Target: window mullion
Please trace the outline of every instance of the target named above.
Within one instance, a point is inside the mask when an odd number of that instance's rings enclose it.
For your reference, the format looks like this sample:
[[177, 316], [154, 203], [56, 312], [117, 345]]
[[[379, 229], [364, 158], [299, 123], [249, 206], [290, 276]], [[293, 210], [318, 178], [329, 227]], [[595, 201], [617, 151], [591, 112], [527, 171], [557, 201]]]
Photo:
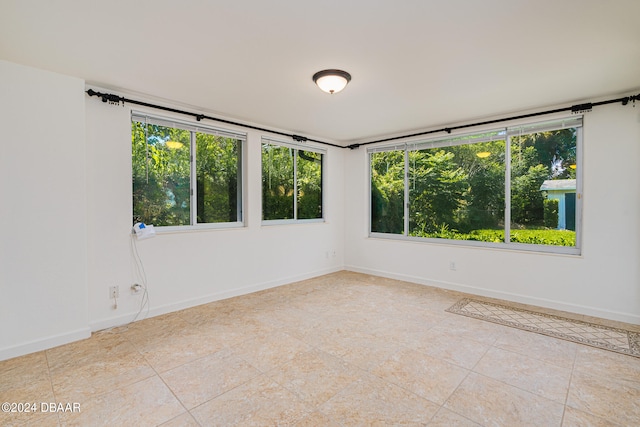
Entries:
[[505, 139], [505, 198], [504, 227], [504, 239], [505, 243], [510, 243], [511, 210], [511, 136], [507, 135]]
[[294, 155], [293, 162], [293, 214], [294, 220], [298, 219], [297, 203], [298, 195], [298, 183], [297, 179], [298, 157], [298, 148], [293, 150]]
[[190, 134], [190, 179], [190, 203], [191, 225], [197, 225], [197, 181], [196, 148], [196, 132], [191, 131]]
[[410, 199], [409, 176], [409, 150], [405, 147], [404, 154], [404, 231], [403, 235], [408, 237], [409, 233], [409, 219]]
[[237, 208], [237, 221], [242, 223], [244, 216], [243, 207], [244, 205], [243, 200], [244, 176], [243, 178], [244, 168], [243, 166], [244, 162], [244, 141], [238, 141], [237, 150], [237, 188], [236, 192], [237, 196], [236, 204]]
[[583, 147], [582, 136], [582, 127], [578, 127], [576, 130], [576, 136], [577, 140], [576, 147], [576, 163], [577, 167], [576, 178], [576, 194], [575, 217], [576, 245], [577, 249], [582, 247], [582, 229], [583, 185], [582, 175], [583, 155], [582, 151]]

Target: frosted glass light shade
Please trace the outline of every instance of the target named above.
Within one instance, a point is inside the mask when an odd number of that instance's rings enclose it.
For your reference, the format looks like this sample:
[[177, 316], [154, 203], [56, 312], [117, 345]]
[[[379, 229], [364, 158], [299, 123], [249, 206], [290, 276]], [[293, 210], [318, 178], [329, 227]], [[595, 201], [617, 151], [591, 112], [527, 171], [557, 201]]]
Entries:
[[325, 70], [318, 72], [313, 76], [313, 80], [322, 91], [332, 94], [337, 93], [344, 89], [351, 79], [351, 75], [345, 71], [332, 69], [330, 70]]

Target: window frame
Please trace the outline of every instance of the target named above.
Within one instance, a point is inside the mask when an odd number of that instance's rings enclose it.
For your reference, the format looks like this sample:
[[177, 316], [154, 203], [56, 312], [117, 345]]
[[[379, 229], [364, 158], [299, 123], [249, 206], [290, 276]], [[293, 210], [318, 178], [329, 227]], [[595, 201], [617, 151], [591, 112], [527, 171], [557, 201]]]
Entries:
[[[473, 132], [452, 136], [413, 140], [400, 144], [382, 145], [367, 149], [368, 181], [367, 185], [368, 193], [368, 238], [374, 238], [441, 244], [457, 246], [547, 253], [565, 255], [581, 255], [583, 242], [582, 229], [583, 203], [584, 196], [583, 183], [583, 152], [584, 148], [583, 133], [584, 115], [574, 115], [555, 118], [544, 121], [521, 122], [507, 126], [495, 128], [488, 128]], [[465, 144], [465, 138], [471, 139], [475, 136], [490, 133], [504, 134], [505, 142], [505, 189], [504, 224], [505, 240], [499, 243], [469, 240], [460, 240], [440, 238], [409, 236], [410, 209], [409, 162], [409, 152], [415, 150], [446, 147]], [[575, 225], [576, 241], [575, 246], [565, 246], [519, 243], [510, 241], [511, 223], [511, 137], [516, 136], [515, 129], [521, 129], [530, 133], [564, 129], [565, 128], [576, 128], [576, 186]], [[404, 155], [404, 190], [403, 213], [403, 230], [402, 234], [378, 232], [372, 231], [373, 214], [372, 203], [372, 154], [389, 151], [402, 151]], [[482, 139], [475, 142], [482, 143]]]
[[[261, 139], [260, 149], [261, 192], [260, 190], [261, 199], [260, 203], [261, 207], [261, 225], [279, 225], [309, 223], [326, 223], [326, 180], [327, 150], [306, 145], [287, 142], [263, 136]], [[293, 210], [294, 218], [280, 219], [264, 219], [264, 207], [262, 183], [263, 163], [263, 144], [289, 148], [295, 150], [293, 166], [294, 175], [293, 180], [294, 187]], [[297, 167], [298, 151], [307, 151], [317, 153], [322, 156], [321, 165], [321, 208], [322, 216], [319, 218], [313, 218], [299, 219], [297, 206], [298, 202], [297, 192], [298, 188], [298, 182]]]
[[[184, 130], [190, 132], [190, 152], [189, 183], [190, 201], [189, 224], [168, 226], [151, 224], [157, 232], [184, 232], [215, 229], [242, 228], [246, 226], [245, 210], [246, 202], [245, 198], [246, 192], [246, 155], [247, 133], [205, 125], [192, 121], [182, 120], [141, 111], [132, 110], [130, 123], [138, 122], [144, 125], [150, 124]], [[198, 223], [197, 218], [198, 214], [197, 209], [198, 204], [197, 193], [197, 156], [196, 133], [200, 133], [223, 137], [236, 139], [238, 143], [237, 202], [237, 221]], [[134, 218], [132, 197], [131, 218]], [[131, 170], [133, 176], [133, 164]]]

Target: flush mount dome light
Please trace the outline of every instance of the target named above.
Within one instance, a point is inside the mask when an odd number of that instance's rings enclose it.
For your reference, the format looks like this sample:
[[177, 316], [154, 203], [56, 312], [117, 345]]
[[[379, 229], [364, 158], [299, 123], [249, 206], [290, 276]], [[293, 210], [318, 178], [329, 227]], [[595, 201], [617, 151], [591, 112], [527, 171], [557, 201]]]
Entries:
[[351, 79], [351, 75], [345, 71], [334, 69], [330, 69], [324, 70], [318, 72], [313, 75], [313, 80], [322, 91], [332, 94], [337, 93], [344, 89]]

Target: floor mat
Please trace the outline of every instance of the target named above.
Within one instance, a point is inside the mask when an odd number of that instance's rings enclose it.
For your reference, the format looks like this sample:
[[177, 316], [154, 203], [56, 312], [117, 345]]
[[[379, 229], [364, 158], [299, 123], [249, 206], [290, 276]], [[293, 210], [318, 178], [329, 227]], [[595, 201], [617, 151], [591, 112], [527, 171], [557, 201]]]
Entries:
[[625, 354], [640, 358], [640, 333], [595, 324], [517, 308], [508, 306], [464, 298], [445, 311], [541, 334], [616, 352]]

